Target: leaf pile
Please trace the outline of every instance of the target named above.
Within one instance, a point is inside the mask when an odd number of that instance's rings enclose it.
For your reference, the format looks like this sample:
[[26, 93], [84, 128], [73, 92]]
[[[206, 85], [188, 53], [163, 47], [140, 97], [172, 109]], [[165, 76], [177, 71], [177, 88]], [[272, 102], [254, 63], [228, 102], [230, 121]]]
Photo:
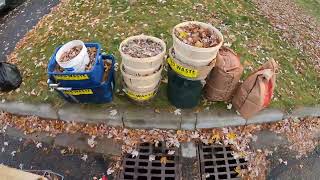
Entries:
[[202, 48], [206, 48], [213, 47], [217, 46], [220, 42], [220, 40], [217, 34], [213, 31], [207, 28], [205, 28], [199, 25], [190, 23], [186, 26], [179, 27], [174, 30], [175, 34], [180, 40], [189, 45]]
[[[87, 50], [89, 58], [89, 63], [86, 65], [85, 70], [85, 71], [89, 71], [93, 68], [96, 61], [94, 60], [96, 60], [97, 48], [93, 47], [89, 47], [91, 48], [87, 48]], [[65, 70], [60, 66], [58, 65], [60, 64], [56, 64], [55, 70], [53, 71], [58, 72], [62, 72]]]
[[80, 46], [76, 46], [72, 48], [67, 51], [65, 51], [61, 56], [59, 60], [58, 58], [58, 61], [63, 62], [67, 62], [76, 57], [81, 51], [82, 50], [82, 46], [78, 45]]
[[304, 156], [308, 153], [312, 152], [319, 143], [319, 141], [314, 137], [320, 137], [320, 122], [319, 118], [311, 117], [302, 120], [295, 118], [291, 119], [287, 119], [283, 121], [276, 123], [269, 127], [270, 129], [271, 130], [279, 134], [281, 133], [286, 135], [286, 136], [290, 143], [289, 149], [296, 151], [298, 154], [297, 158]]
[[288, 41], [301, 51], [306, 53], [312, 57], [313, 63], [320, 71], [320, 23], [313, 17], [309, 15], [301, 8], [297, 5], [295, 1], [287, 0], [255, 0], [253, 1], [260, 10], [263, 15], [265, 15], [276, 29], [282, 32], [282, 37]]
[[137, 58], [144, 58], [151, 57], [155, 56], [159, 54], [163, 51], [163, 47], [159, 43], [154, 41], [150, 39], [135, 39], [130, 41], [129, 41], [121, 47], [122, 52], [132, 57]]
[[[92, 136], [88, 143], [93, 146], [95, 142], [94, 137], [104, 137], [111, 138], [122, 143], [123, 143], [122, 148], [123, 153], [137, 154], [135, 149], [138, 144], [145, 142], [149, 142], [156, 145], [161, 142], [165, 142], [168, 148], [176, 147], [180, 147], [180, 143], [193, 141], [196, 142], [201, 142], [206, 144], [213, 143], [219, 143], [230, 144], [234, 147], [234, 152], [233, 154], [235, 158], [244, 157], [248, 160], [255, 157], [255, 153], [251, 152], [248, 144], [254, 136], [251, 134], [256, 131], [261, 129], [261, 125], [256, 126], [250, 125], [251, 126], [242, 127], [215, 129], [199, 130], [195, 131], [179, 130], [158, 130], [160, 129], [146, 130], [141, 129], [139, 130], [109, 127], [104, 124], [97, 125], [91, 124], [68, 122], [53, 120], [43, 120], [33, 116], [29, 117], [24, 117], [14, 116], [7, 113], [0, 113], [0, 124], [3, 126], [12, 126], [22, 130], [26, 134], [38, 132], [46, 132], [53, 136], [62, 133], [77, 133], [81, 132]], [[110, 172], [120, 168], [119, 162], [114, 164], [114, 167], [111, 167]], [[175, 151], [169, 151], [168, 153], [169, 157]], [[165, 163], [164, 157], [161, 162]]]
[[89, 62], [86, 67], [85, 69], [86, 71], [90, 71], [94, 65], [96, 61], [95, 62], [97, 53], [97, 48], [93, 47], [89, 48], [87, 48], [87, 50], [89, 57]]

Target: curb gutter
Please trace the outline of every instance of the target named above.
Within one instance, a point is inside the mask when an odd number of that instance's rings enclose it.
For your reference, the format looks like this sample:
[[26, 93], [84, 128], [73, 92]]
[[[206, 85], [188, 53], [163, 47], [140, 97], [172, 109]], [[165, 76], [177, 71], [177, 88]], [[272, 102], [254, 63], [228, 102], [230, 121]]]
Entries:
[[[59, 109], [54, 109], [50, 104], [31, 104], [19, 102], [5, 102], [0, 104], [0, 111], [8, 112], [15, 115], [30, 116], [37, 116], [46, 119], [56, 119], [64, 121], [70, 121], [86, 123], [105, 124], [116, 127], [121, 127], [143, 129], [151, 129], [155, 128], [160, 129], [176, 129], [191, 130], [205, 128], [210, 128], [234, 126], [249, 124], [256, 124], [280, 121], [287, 118], [302, 118], [308, 116], [320, 116], [320, 105], [312, 107], [301, 107], [294, 110], [290, 114], [286, 114], [282, 111], [277, 109], [266, 109], [262, 111], [257, 115], [247, 121], [233, 111], [219, 110], [204, 111], [197, 113], [193, 112], [190, 110], [181, 110], [181, 115], [175, 115], [174, 113], [166, 112], [157, 113], [152, 109], [143, 109], [127, 110], [114, 108], [112, 109], [83, 109], [80, 105], [64, 106]], [[111, 110], [117, 110], [116, 115], [111, 115]]]

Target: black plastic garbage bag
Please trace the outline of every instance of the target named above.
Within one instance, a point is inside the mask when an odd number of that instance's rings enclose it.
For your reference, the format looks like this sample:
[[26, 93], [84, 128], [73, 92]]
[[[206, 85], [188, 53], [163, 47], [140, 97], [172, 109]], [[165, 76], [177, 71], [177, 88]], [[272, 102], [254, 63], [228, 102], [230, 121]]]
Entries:
[[0, 91], [8, 92], [9, 91], [14, 90], [18, 88], [22, 82], [22, 78], [20, 73], [17, 67], [14, 65], [4, 62], [0, 62]]

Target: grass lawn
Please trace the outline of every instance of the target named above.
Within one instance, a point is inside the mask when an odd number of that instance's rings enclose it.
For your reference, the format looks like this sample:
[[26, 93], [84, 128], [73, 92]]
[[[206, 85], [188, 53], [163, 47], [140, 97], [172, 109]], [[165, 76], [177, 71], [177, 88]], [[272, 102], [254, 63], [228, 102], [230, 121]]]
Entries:
[[[241, 60], [245, 67], [245, 77], [254, 69], [269, 58], [274, 58], [281, 66], [277, 81], [277, 86], [274, 100], [270, 106], [283, 109], [289, 109], [295, 106], [320, 104], [320, 95], [319, 76], [311, 65], [309, 58], [280, 39], [279, 35], [267, 21], [266, 19], [259, 15], [253, 4], [247, 0], [217, 0], [213, 1], [203, 0], [200, 5], [197, 0], [171, 0], [162, 4], [154, 0], [142, 0], [131, 6], [124, 0], [68, 0], [56, 11], [44, 18], [42, 22], [38, 24], [34, 30], [30, 32], [16, 50], [17, 63], [22, 71], [24, 78], [24, 83], [17, 92], [0, 95], [8, 100], [17, 100], [33, 102], [47, 102], [56, 105], [60, 105], [64, 103], [54, 93], [49, 91], [46, 85], [47, 74], [46, 69], [48, 61], [56, 46], [60, 45], [74, 39], [80, 39], [86, 42], [99, 42], [104, 47], [103, 51], [115, 54], [120, 62], [118, 47], [121, 41], [127, 37], [143, 33], [164, 39], [169, 49], [172, 44], [171, 31], [176, 24], [186, 20], [193, 20], [209, 22], [221, 30], [227, 43], [241, 55]], [[166, 84], [163, 83], [157, 96], [152, 102], [150, 106], [160, 108], [171, 107], [166, 96]], [[118, 105], [116, 106], [134, 107], [122, 93], [116, 93], [113, 102], [102, 106]], [[120, 72], [117, 72], [117, 81], [119, 90]], [[215, 103], [216, 107], [226, 106], [222, 103]], [[202, 105], [208, 105], [204, 100]]]
[[315, 17], [320, 21], [320, 0], [295, 0], [299, 6], [300, 5], [302, 7], [308, 12]]

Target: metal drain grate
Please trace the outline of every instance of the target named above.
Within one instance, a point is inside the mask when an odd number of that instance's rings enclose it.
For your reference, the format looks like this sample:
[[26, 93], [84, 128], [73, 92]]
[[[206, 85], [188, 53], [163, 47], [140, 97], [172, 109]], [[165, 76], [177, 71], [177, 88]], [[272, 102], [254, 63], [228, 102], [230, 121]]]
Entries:
[[243, 158], [237, 159], [235, 159], [231, 153], [232, 153], [232, 149], [230, 146], [226, 146], [217, 144], [208, 145], [202, 144], [200, 146], [199, 144], [200, 159], [202, 179], [206, 180], [237, 179], [240, 179], [237, 172], [235, 171], [237, 166], [238, 166], [242, 169], [248, 168], [247, 167], [247, 163]]
[[[149, 143], [144, 143], [139, 145], [138, 149], [139, 155], [133, 158], [130, 154], [125, 156], [123, 163], [123, 170], [120, 175], [120, 180], [178, 180], [180, 176], [179, 164], [179, 161], [176, 150], [174, 155], [169, 155], [167, 154], [170, 149], [166, 149], [165, 143], [159, 143], [158, 148]], [[161, 158], [166, 156], [167, 160], [165, 164], [161, 164]], [[155, 155], [155, 160], [149, 161], [149, 155]]]

